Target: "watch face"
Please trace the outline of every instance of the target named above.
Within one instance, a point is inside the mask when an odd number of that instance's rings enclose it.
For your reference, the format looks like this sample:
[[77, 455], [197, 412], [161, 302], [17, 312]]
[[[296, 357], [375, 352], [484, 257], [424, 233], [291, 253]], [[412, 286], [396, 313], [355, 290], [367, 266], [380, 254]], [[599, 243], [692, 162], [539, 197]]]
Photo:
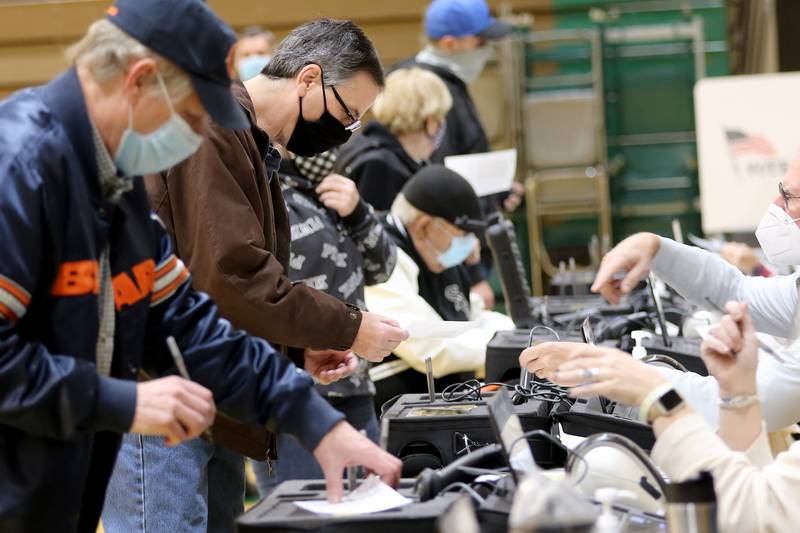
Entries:
[[668, 413], [683, 403], [683, 399], [675, 389], [671, 389], [666, 392], [660, 397], [659, 402]]

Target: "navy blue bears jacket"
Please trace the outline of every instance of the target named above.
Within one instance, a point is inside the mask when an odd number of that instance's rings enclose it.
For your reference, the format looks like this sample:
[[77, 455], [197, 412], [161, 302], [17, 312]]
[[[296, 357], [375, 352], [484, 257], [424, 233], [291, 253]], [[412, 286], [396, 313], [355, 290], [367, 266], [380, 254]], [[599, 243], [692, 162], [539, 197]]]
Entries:
[[[218, 315], [209, 297], [192, 289], [188, 271], [172, 252], [171, 243], [158, 219], [152, 215], [143, 183], [137, 177], [134, 188], [113, 204], [105, 201], [98, 180], [91, 125], [76, 72], [72, 69], [47, 85], [18, 92], [0, 104], [0, 362], [0, 531], [95, 531], [121, 436], [132, 424], [136, 400], [136, 377], [140, 368], [153, 376], [175, 373], [164, 339], [172, 334], [182, 349], [191, 379], [211, 389], [219, 409], [241, 420], [279, 426], [312, 449], [342, 416], [314, 391], [311, 377], [277, 354], [268, 343], [235, 330]], [[95, 367], [98, 328], [99, 259], [107, 245], [109, 249], [116, 309], [116, 328], [111, 376], [100, 376]]]

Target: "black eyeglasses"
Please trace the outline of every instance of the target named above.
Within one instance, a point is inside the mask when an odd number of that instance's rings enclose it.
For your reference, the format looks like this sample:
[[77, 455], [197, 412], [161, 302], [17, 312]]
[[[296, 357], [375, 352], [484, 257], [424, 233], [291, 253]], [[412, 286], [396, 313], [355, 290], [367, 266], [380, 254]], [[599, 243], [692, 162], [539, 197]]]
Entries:
[[351, 132], [357, 131], [361, 126], [361, 121], [355, 117], [343, 100], [336, 89], [335, 86], [331, 85], [331, 88], [336, 99], [344, 110], [351, 123], [344, 128]]
[[781, 182], [779, 182], [778, 187], [779, 192], [782, 197], [784, 204], [784, 209], [788, 211], [789, 207], [789, 199], [800, 199], [800, 196], [794, 195], [789, 194], [784, 188]]

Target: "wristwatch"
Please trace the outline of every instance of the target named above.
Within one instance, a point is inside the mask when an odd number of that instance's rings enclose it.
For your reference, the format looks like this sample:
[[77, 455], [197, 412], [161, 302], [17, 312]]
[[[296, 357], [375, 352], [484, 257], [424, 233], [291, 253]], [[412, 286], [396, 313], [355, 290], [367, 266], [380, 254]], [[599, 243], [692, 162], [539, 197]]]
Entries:
[[645, 398], [640, 407], [639, 414], [640, 422], [651, 424], [653, 420], [659, 417], [668, 415], [674, 412], [684, 404], [684, 400], [671, 384], [665, 383], [651, 391]]

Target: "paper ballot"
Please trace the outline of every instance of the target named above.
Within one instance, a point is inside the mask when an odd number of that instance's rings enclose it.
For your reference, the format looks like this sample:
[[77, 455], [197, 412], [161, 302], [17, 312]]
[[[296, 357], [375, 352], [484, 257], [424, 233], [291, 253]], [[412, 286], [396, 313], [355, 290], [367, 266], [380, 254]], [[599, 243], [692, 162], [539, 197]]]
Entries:
[[428, 321], [416, 320], [410, 322], [403, 327], [409, 334], [409, 339], [444, 338], [449, 338], [457, 336], [476, 327], [476, 321]]
[[350, 494], [345, 495], [340, 503], [330, 503], [324, 500], [302, 501], [294, 501], [295, 506], [313, 513], [323, 515], [356, 515], [373, 513], [396, 508], [409, 504], [412, 500], [402, 495], [381, 481], [379, 477], [372, 475]]
[[510, 191], [516, 172], [517, 153], [516, 149], [509, 149], [500, 151], [444, 157], [445, 166], [464, 177], [471, 185], [479, 197]]

